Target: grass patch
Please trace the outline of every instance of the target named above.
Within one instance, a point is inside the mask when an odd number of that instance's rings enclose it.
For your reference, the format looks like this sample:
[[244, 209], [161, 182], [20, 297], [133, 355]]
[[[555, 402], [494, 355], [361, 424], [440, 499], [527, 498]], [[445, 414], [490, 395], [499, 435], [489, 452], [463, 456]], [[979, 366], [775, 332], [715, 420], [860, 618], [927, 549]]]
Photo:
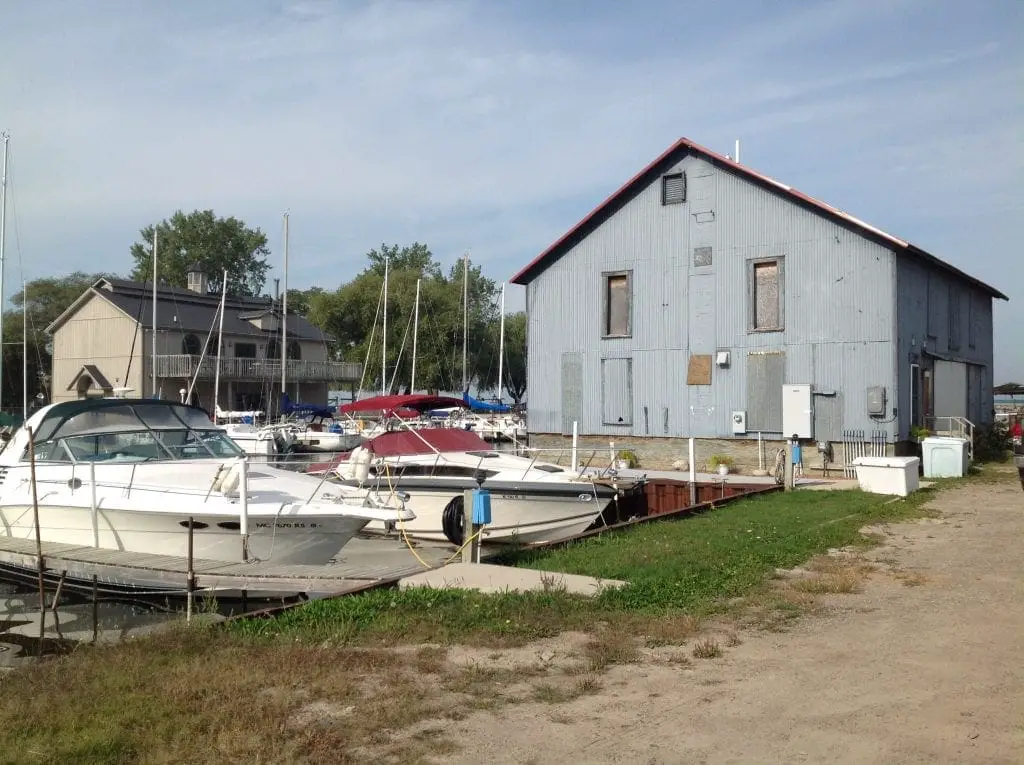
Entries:
[[[553, 579], [544, 592], [485, 595], [469, 591], [420, 589], [372, 591], [352, 597], [312, 602], [273, 618], [230, 622], [226, 626], [179, 629], [105, 648], [89, 648], [6, 675], [0, 697], [0, 763], [72, 763], [187, 762], [191, 763], [274, 762], [336, 763], [411, 762], [450, 750], [451, 744], [438, 734], [400, 735], [411, 724], [460, 719], [472, 711], [530, 698], [556, 703], [599, 690], [601, 669], [638, 660], [640, 646], [681, 645], [698, 633], [702, 617], [727, 610], [739, 598], [762, 597], [764, 625], [782, 625], [807, 606], [810, 594], [793, 591], [770, 593], [765, 585], [776, 569], [789, 569], [829, 549], [857, 543], [862, 526], [914, 517], [934, 490], [900, 501], [854, 491], [778, 493], [736, 502], [723, 509], [684, 521], [655, 523], [546, 552], [517, 553], [514, 565], [629, 581], [629, 585], [587, 598], [568, 594]], [[589, 633], [580, 670], [553, 679], [549, 672], [525, 668], [453, 667], [446, 650], [455, 643], [507, 648], [558, 635], [568, 629]], [[692, 656], [711, 659], [723, 651], [717, 642], [696, 644]], [[501, 691], [513, 685], [525, 689], [520, 700]]]
[[703, 659], [711, 659], [720, 657], [723, 653], [721, 647], [716, 641], [710, 639], [706, 639], [697, 642], [694, 647], [692, 653], [694, 658]]

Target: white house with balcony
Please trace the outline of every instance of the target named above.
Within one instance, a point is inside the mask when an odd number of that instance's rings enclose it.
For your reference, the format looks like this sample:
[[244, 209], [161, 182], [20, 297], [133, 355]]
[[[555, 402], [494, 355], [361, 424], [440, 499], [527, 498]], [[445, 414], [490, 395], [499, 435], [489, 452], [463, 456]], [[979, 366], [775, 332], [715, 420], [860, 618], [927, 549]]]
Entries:
[[[226, 410], [260, 410], [275, 415], [280, 403], [282, 316], [280, 301], [269, 298], [231, 297], [226, 298], [221, 340], [218, 344], [220, 295], [211, 293], [205, 274], [195, 269], [189, 276], [189, 290], [159, 285], [156, 296], [156, 319], [154, 328], [152, 284], [103, 277], [90, 287], [46, 329], [53, 339], [52, 398], [54, 402], [93, 396], [109, 396], [117, 389], [128, 388], [136, 395], [179, 399], [181, 390], [193, 389], [190, 401], [213, 411], [214, 378], [218, 364], [220, 369], [219, 406]], [[288, 312], [284, 335], [287, 346], [285, 389], [292, 401], [326, 404], [328, 390], [354, 385], [361, 376], [362, 364], [331, 361], [325, 335], [302, 316]], [[153, 354], [154, 332], [157, 346]]]

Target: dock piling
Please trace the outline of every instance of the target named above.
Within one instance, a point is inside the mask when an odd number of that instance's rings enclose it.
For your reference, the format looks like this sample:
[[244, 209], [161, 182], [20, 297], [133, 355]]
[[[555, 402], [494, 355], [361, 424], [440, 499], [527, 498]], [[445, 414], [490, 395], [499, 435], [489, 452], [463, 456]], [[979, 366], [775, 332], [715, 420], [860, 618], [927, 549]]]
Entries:
[[45, 585], [44, 580], [45, 564], [42, 552], [41, 532], [40, 527], [36, 473], [34, 434], [32, 426], [26, 427], [28, 438], [28, 449], [30, 461], [30, 477], [35, 535], [38, 572], [38, 584], [40, 611], [43, 615], [46, 609], [45, 598]]

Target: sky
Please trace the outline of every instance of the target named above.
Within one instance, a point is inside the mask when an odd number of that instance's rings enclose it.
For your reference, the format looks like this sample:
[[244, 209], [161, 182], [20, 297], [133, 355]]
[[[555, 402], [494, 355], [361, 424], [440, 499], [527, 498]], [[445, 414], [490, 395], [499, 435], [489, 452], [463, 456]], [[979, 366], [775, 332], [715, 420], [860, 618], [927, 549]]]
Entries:
[[[742, 162], [911, 242], [1008, 293], [1012, 301], [995, 305], [996, 381], [1024, 380], [1024, 182], [1024, 3], [1020, 0], [740, 0], [729, 2], [571, 0], [358, 2], [242, 0], [156, 2], [24, 0], [0, 3], [0, 130], [10, 130], [7, 297], [28, 279], [80, 270], [130, 271], [129, 248], [140, 228], [180, 210], [206, 209], [240, 218], [268, 233], [274, 276], [281, 276], [282, 213], [289, 211], [289, 286], [334, 288], [362, 270], [371, 247], [421, 241], [448, 267], [466, 252], [494, 280], [506, 280], [681, 135], [726, 154], [740, 138]], [[524, 288], [509, 285], [507, 307], [522, 309]]]

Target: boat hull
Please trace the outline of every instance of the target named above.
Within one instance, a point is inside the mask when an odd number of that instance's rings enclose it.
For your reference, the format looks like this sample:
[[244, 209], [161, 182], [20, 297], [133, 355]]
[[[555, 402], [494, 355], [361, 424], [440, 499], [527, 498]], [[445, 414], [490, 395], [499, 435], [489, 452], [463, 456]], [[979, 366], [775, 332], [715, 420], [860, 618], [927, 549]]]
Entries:
[[[539, 483], [505, 485], [497, 484], [484, 486], [490, 493], [492, 522], [483, 528], [481, 540], [485, 543], [531, 544], [563, 540], [581, 533], [591, 526], [613, 499], [614, 493], [604, 489], [596, 492], [589, 484], [553, 486]], [[416, 514], [414, 519], [389, 525], [371, 521], [365, 528], [366, 533], [403, 533], [413, 538], [435, 541], [449, 541], [444, 531], [443, 520], [445, 509], [453, 500], [463, 497], [463, 491], [477, 487], [473, 482], [446, 481], [431, 485], [425, 481], [399, 481], [394, 488], [408, 494], [406, 506]]]
[[[231, 562], [260, 560], [283, 564], [323, 565], [334, 559], [345, 544], [368, 524], [365, 518], [342, 516], [253, 513], [248, 520], [247, 556], [243, 556], [243, 544], [238, 513], [196, 512], [193, 516], [193, 558]], [[96, 533], [93, 527], [91, 508], [52, 500], [38, 507], [41, 541], [146, 554], [186, 557], [188, 553], [188, 525], [190, 512], [184, 503], [181, 510], [172, 512], [102, 507], [97, 509]], [[0, 534], [15, 538], [35, 539], [33, 507], [27, 504], [0, 505]]]

